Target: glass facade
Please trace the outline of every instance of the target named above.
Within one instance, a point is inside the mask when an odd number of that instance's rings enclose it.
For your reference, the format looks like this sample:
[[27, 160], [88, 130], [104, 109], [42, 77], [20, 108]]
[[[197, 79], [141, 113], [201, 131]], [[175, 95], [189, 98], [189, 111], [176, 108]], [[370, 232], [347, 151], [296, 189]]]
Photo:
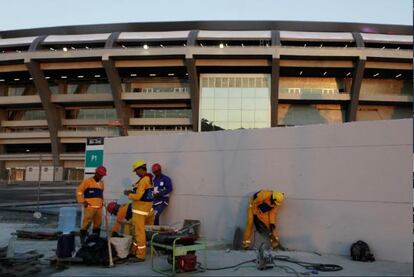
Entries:
[[7, 96], [22, 96], [26, 88], [25, 86], [8, 86]]
[[155, 87], [149, 88], [142, 88], [138, 87], [133, 89], [133, 92], [144, 93], [188, 93], [189, 91], [188, 87], [167, 87], [159, 88]]
[[77, 118], [78, 119], [117, 119], [116, 109], [81, 109], [78, 111]]
[[26, 110], [28, 111], [24, 111], [24, 113], [22, 117], [22, 120], [44, 120], [46, 119], [46, 115], [44, 110]]
[[140, 111], [139, 109], [138, 117], [141, 118], [191, 118], [192, 113], [190, 109], [141, 109]]
[[201, 81], [200, 110], [200, 131], [208, 131], [238, 129], [255, 128], [263, 128], [270, 127], [270, 75], [264, 74], [202, 74], [200, 77]]
[[111, 88], [109, 84], [107, 83], [76, 83], [78, 84], [73, 83], [69, 83], [67, 86], [67, 94], [80, 94], [84, 93], [91, 94], [103, 94], [103, 93], [107, 94], [111, 93]]
[[93, 131], [102, 132], [106, 132], [111, 136], [120, 136], [119, 129], [115, 127], [83, 127], [85, 126], [77, 127], [72, 127], [70, 126], [65, 130], [79, 132]]

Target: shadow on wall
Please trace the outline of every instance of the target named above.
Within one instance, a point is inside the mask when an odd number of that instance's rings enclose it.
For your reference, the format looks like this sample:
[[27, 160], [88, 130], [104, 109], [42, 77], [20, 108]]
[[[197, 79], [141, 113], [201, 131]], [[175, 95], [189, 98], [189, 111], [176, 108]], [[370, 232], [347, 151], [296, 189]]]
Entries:
[[289, 105], [288, 110], [284, 118], [282, 118], [282, 124], [287, 125], [297, 125], [316, 124], [329, 123], [323, 116], [321, 116], [319, 111], [314, 107], [310, 105]]
[[[122, 179], [121, 185], [123, 189], [124, 190], [128, 190], [132, 189], [133, 184], [133, 180], [132, 182], [131, 178], [127, 177]], [[130, 201], [127, 196], [126, 196], [122, 193], [120, 197], [117, 202], [120, 204], [129, 203]]]

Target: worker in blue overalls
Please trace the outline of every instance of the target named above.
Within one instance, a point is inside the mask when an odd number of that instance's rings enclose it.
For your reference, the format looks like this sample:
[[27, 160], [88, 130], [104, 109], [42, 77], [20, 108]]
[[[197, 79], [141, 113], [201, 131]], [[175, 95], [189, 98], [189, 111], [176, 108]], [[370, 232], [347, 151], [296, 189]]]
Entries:
[[159, 220], [160, 216], [164, 209], [168, 206], [169, 202], [169, 195], [173, 189], [172, 183], [170, 178], [162, 173], [161, 165], [157, 163], [152, 166], [152, 171], [154, 175], [153, 183], [154, 187], [153, 193], [154, 199], [153, 205], [154, 215], [154, 225], [159, 225]]

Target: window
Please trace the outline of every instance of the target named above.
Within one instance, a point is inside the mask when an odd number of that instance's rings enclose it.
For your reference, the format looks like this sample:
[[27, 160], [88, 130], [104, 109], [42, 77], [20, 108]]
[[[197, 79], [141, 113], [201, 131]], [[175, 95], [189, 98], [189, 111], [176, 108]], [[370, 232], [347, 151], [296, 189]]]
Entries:
[[24, 111], [24, 113], [22, 119], [23, 120], [45, 120], [46, 118], [45, 111], [43, 110], [27, 110], [29, 111]]
[[116, 109], [80, 109], [78, 112], [77, 119], [117, 119]]
[[140, 109], [142, 110], [138, 110], [137, 118], [191, 118], [192, 113], [190, 109]]
[[201, 102], [200, 115], [201, 131], [209, 131], [233, 129], [258, 128], [270, 127], [270, 86], [269, 75], [261, 74], [205, 74], [201, 76]]
[[21, 96], [23, 95], [26, 88], [25, 86], [9, 86], [8, 89], [8, 96]]

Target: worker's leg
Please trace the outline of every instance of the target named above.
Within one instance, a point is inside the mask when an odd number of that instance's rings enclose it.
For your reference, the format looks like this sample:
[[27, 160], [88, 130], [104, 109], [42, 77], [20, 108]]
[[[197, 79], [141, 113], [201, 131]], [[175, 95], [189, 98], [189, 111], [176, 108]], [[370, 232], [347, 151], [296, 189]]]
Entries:
[[145, 225], [154, 225], [155, 214], [155, 210], [153, 209], [152, 208], [150, 212], [149, 212], [148, 216], [145, 217]]
[[102, 208], [98, 208], [100, 209], [95, 209], [95, 211], [93, 217], [93, 233], [99, 237], [100, 235], [100, 229], [102, 221]]
[[249, 204], [249, 206], [247, 210], [247, 221], [246, 226], [244, 231], [243, 242], [242, 241], [243, 247], [244, 249], [248, 249], [251, 245], [251, 239], [253, 231], [253, 217], [252, 202], [250, 199]]
[[268, 232], [267, 236], [268, 235], [270, 242], [272, 248], [275, 249], [279, 246], [279, 242], [278, 233], [276, 229], [276, 228], [273, 230], [271, 230], [270, 225], [270, 213], [260, 213], [258, 214], [258, 218], [266, 227]]
[[270, 235], [270, 240], [272, 248], [275, 249], [279, 247], [280, 247], [279, 238], [279, 233], [277, 229], [275, 228], [271, 234]]
[[139, 259], [144, 260], [146, 255], [146, 243], [145, 224], [145, 220], [146, 216], [134, 213], [132, 218], [134, 227], [135, 229], [135, 233], [136, 253], [136, 257]]
[[82, 225], [80, 231], [80, 236], [81, 244], [83, 245], [85, 242], [86, 238], [88, 234], [88, 230], [93, 220], [93, 208], [89, 207], [85, 207], [83, 211], [83, 220]]
[[167, 206], [168, 205], [163, 204], [159, 204], [154, 207], [154, 225], [159, 225], [159, 220], [160, 216], [163, 211]]

